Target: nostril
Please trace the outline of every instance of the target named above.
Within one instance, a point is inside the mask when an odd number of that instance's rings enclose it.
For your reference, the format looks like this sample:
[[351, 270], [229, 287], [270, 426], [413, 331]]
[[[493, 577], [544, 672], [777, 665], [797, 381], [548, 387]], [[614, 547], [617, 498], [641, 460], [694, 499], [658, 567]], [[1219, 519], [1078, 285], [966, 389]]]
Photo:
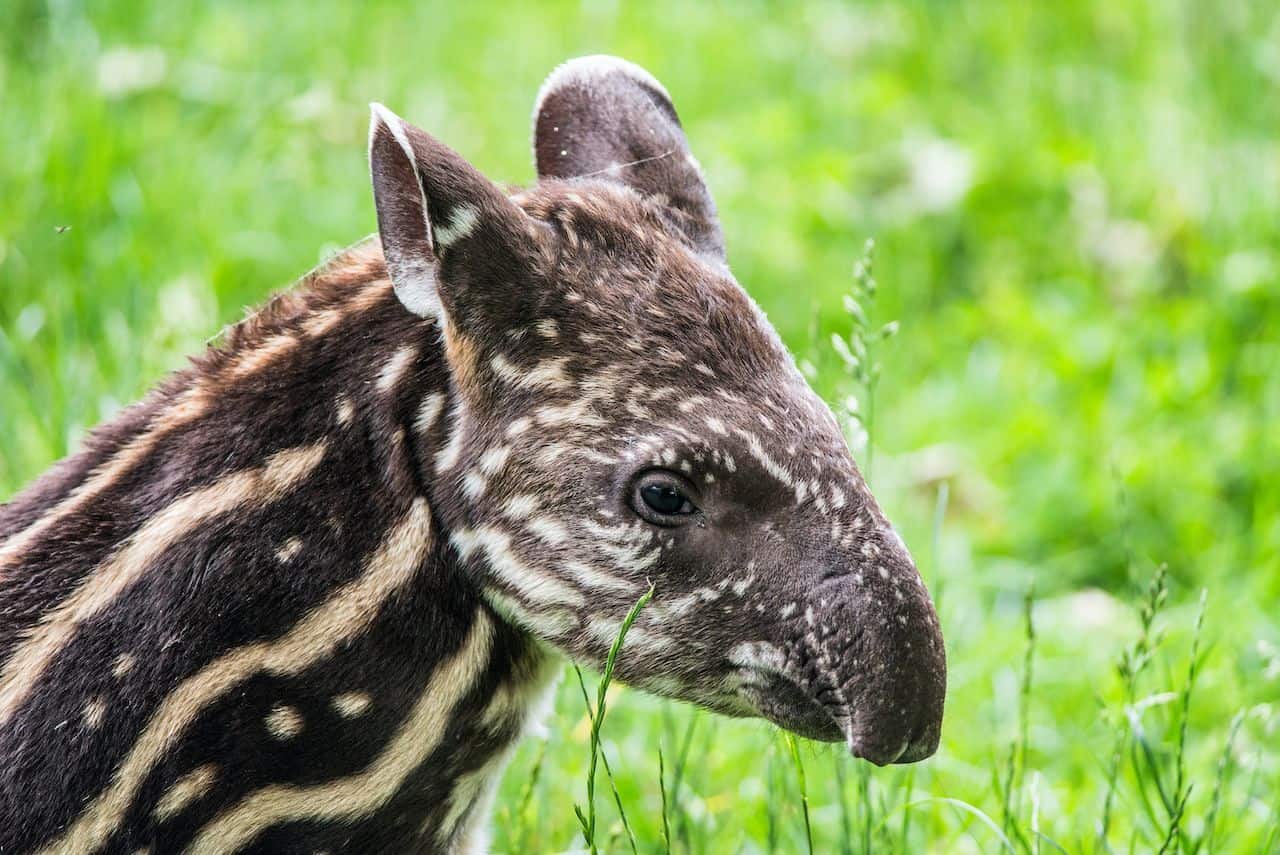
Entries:
[[936, 753], [940, 740], [940, 728], [935, 726], [928, 726], [918, 733], [904, 746], [904, 750], [892, 762], [899, 764], [906, 764], [918, 762], [927, 759]]
[[900, 758], [909, 750], [911, 742], [905, 741], [896, 745], [878, 744], [855, 744], [851, 746], [851, 752], [854, 756], [872, 763], [881, 767], [900, 762]]

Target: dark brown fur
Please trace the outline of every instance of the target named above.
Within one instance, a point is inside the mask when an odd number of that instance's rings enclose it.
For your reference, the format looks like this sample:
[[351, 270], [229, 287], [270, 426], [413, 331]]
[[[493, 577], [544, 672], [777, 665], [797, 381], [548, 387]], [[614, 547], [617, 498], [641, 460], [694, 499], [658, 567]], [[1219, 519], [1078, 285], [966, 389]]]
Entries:
[[[484, 805], [509, 750], [530, 725], [562, 657], [601, 663], [624, 615], [649, 584], [656, 589], [617, 662], [622, 680], [730, 715], [757, 715], [879, 763], [921, 760], [937, 747], [946, 668], [937, 620], [912, 561], [857, 472], [834, 417], [809, 389], [767, 321], [729, 274], [715, 210], [665, 90], [635, 66], [599, 59], [573, 62], [549, 79], [535, 116], [539, 184], [509, 197], [441, 143], [375, 106], [370, 153], [380, 238], [357, 245], [224, 333], [220, 342], [91, 436], [86, 445], [0, 509], [0, 817], [0, 851], [450, 851], [483, 846]], [[644, 496], [659, 483], [684, 503], [661, 513]]]

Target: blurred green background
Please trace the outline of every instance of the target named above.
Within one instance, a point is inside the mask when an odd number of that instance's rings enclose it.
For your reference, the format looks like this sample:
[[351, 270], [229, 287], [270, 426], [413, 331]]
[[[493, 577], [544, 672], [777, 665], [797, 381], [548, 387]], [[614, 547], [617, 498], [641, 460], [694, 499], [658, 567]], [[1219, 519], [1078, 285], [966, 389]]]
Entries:
[[[1131, 602], [1159, 563], [1170, 568], [1170, 606], [1156, 622], [1167, 637], [1134, 714], [1151, 729], [1152, 766], [1126, 756], [1111, 847], [1153, 852], [1162, 846], [1161, 770], [1170, 775], [1179, 722], [1168, 696], [1183, 685], [1198, 592], [1208, 589], [1202, 668], [1189, 708], [1188, 758], [1195, 783], [1175, 847], [1254, 851], [1275, 845], [1280, 771], [1280, 87], [1280, 7], [1271, 1], [1095, 0], [1067, 3], [615, 3], [133, 3], [8, 0], [0, 20], [0, 497], [8, 497], [223, 327], [334, 250], [375, 229], [365, 161], [367, 102], [377, 99], [455, 147], [496, 180], [530, 181], [529, 114], [540, 80], [563, 59], [590, 52], [618, 53], [649, 68], [670, 89], [720, 206], [734, 269], [833, 402], [853, 392], [828, 339], [849, 324], [840, 302], [866, 237], [877, 240], [878, 319], [901, 321], [899, 336], [882, 345], [872, 482], [939, 595], [952, 672], [943, 752], [919, 771], [865, 771], [823, 748], [804, 746], [816, 851], [994, 851], [1036, 844], [1031, 823], [1067, 851], [1107, 850], [1094, 833], [1116, 734], [1139, 746], [1112, 664], [1137, 630]], [[774, 731], [761, 723], [723, 721], [623, 691], [610, 714], [605, 741], [642, 851], [662, 850], [656, 744], [666, 750], [675, 851], [803, 851], [806, 843], [795, 767]], [[580, 845], [571, 804], [583, 800], [584, 708], [573, 676], [564, 684], [548, 741], [522, 747], [500, 797], [497, 851], [559, 851]], [[1023, 595], [1034, 580], [1037, 600], [1033, 687], [1023, 697]], [[1000, 783], [1025, 708], [1029, 734], [1013, 810]], [[1204, 840], [1217, 781], [1219, 840]], [[845, 822], [875, 824], [874, 833], [846, 840]], [[1244, 714], [1231, 750], [1224, 751], [1235, 714]]]

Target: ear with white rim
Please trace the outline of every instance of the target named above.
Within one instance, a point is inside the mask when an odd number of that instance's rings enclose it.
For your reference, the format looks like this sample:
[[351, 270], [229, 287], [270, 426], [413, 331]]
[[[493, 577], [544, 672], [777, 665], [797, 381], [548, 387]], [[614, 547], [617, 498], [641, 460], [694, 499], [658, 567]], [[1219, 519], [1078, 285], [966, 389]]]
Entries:
[[692, 152], [668, 92], [651, 74], [634, 64], [613, 56], [589, 56], [570, 60], [556, 69], [543, 84], [534, 107], [534, 148], [538, 176], [566, 179], [592, 177], [617, 181], [647, 195], [665, 199], [675, 225], [696, 251], [723, 262], [724, 242], [714, 203]]
[[500, 293], [529, 257], [534, 238], [531, 220], [497, 187], [454, 151], [377, 103], [371, 105], [369, 159], [379, 234], [389, 275], [398, 298], [408, 310], [420, 316], [437, 318], [441, 323], [482, 321], [487, 305], [511, 302]]

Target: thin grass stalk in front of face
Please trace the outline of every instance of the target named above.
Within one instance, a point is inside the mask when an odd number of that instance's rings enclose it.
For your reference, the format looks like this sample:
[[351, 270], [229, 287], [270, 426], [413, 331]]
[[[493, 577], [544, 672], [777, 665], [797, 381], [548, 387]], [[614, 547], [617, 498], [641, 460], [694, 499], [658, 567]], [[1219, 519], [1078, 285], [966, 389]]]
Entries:
[[807, 848], [809, 855], [813, 855], [814, 851], [812, 829], [810, 815], [808, 790], [804, 766], [800, 753], [797, 738], [788, 732], [785, 737], [789, 752], [797, 773]]
[[[625, 637], [644, 607], [655, 593], [652, 584], [632, 607], [624, 619], [608, 654], [602, 676], [597, 688], [597, 697], [594, 711], [586, 694], [585, 683], [580, 670], [575, 664], [574, 668], [583, 691], [591, 726], [590, 739], [590, 756], [587, 783], [587, 811], [585, 815], [580, 807], [575, 805], [574, 809], [582, 828], [584, 839], [592, 855], [598, 852], [596, 840], [597, 817], [595, 803], [595, 776], [601, 751], [600, 735], [607, 708], [607, 693]], [[618, 802], [621, 811], [620, 798]]]
[[[601, 744], [600, 751], [600, 758], [605, 768], [606, 775], [623, 828], [627, 836], [632, 852], [638, 854], [637, 843], [627, 818], [606, 751]], [[584, 703], [589, 711], [591, 708], [591, 704], [585, 684], [580, 671], [576, 672]]]

